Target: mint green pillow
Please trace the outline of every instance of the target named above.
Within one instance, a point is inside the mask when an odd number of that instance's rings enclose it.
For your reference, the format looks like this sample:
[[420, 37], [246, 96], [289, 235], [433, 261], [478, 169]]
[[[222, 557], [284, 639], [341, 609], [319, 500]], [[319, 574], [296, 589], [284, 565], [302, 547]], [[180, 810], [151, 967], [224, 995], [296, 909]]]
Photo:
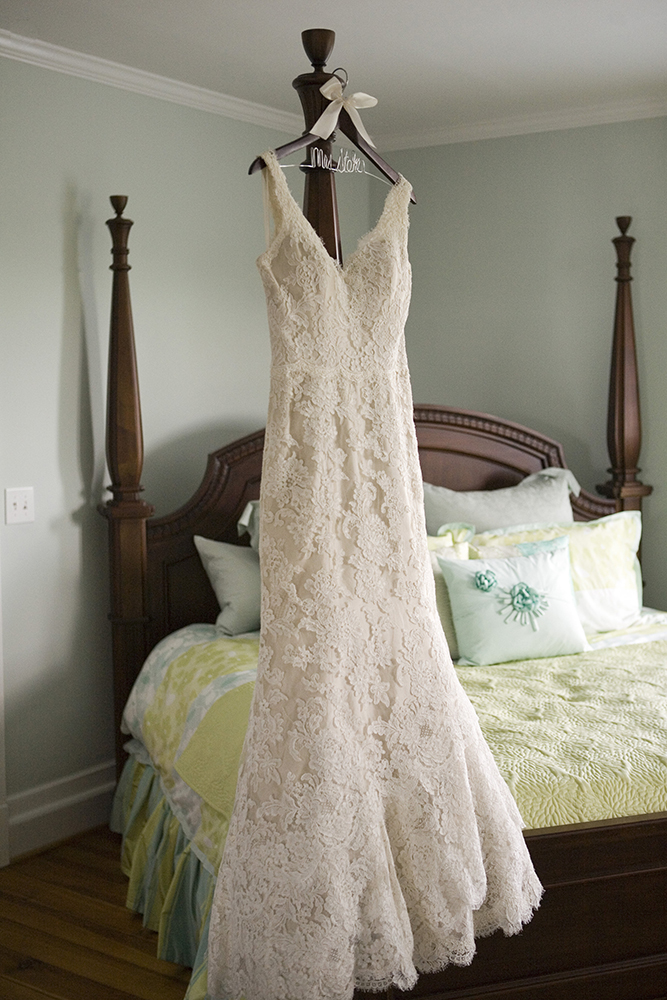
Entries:
[[541, 658], [581, 652], [589, 648], [577, 611], [571, 577], [568, 540], [564, 537], [553, 551], [537, 551], [532, 555], [462, 561], [438, 560], [447, 585], [461, 663], [483, 665], [521, 659]]
[[194, 535], [194, 542], [221, 609], [215, 623], [226, 635], [235, 635], [258, 630], [260, 626], [261, 589], [259, 560], [258, 553], [249, 547], [216, 541]]

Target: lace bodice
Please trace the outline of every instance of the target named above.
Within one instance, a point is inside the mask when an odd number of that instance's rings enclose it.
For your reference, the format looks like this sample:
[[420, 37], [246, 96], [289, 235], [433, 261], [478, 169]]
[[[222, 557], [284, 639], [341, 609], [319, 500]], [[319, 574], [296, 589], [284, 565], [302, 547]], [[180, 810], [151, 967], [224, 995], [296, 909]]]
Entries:
[[273, 372], [284, 366], [308, 365], [329, 370], [339, 368], [365, 376], [377, 366], [390, 371], [403, 363], [402, 334], [409, 306], [411, 272], [407, 254], [408, 219], [406, 210], [411, 188], [404, 178], [389, 192], [382, 215], [376, 226], [361, 242], [343, 269], [334, 261], [290, 194], [281, 171], [269, 188], [269, 196], [276, 223], [276, 232], [271, 247], [257, 260], [267, 296]]
[[422, 490], [403, 333], [411, 289], [407, 250], [409, 184], [403, 179], [389, 192], [381, 218], [342, 269], [335, 264], [292, 197], [274, 156], [266, 153], [269, 192], [276, 225], [274, 240], [258, 262], [266, 293], [272, 349], [271, 384], [262, 477], [260, 515], [262, 626], [258, 674], [233, 812], [215, 893], [209, 940], [209, 993], [227, 1000], [350, 1000], [354, 987], [370, 990], [414, 985], [418, 973], [472, 960], [475, 934], [518, 931], [538, 903], [541, 891], [523, 841], [519, 814], [485, 744], [473, 710], [457, 680], [438, 618], [424, 522]]

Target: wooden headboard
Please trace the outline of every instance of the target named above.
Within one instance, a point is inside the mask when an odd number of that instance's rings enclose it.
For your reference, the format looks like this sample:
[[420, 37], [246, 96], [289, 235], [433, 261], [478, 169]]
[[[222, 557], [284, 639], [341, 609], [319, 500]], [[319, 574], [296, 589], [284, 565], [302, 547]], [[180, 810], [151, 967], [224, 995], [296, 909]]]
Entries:
[[[147, 557], [145, 602], [147, 650], [173, 630], [196, 621], [214, 621], [220, 609], [193, 544], [193, 534], [239, 544], [236, 524], [247, 502], [259, 496], [264, 434], [261, 430], [211, 454], [202, 484], [192, 498], [175, 513], [146, 522]], [[492, 489], [517, 484], [527, 475], [549, 466], [566, 467], [561, 445], [519, 425], [484, 414], [434, 405], [415, 407], [415, 419], [423, 474], [426, 481], [460, 490]], [[576, 519], [584, 520], [615, 512], [617, 503], [584, 492], [572, 501]]]

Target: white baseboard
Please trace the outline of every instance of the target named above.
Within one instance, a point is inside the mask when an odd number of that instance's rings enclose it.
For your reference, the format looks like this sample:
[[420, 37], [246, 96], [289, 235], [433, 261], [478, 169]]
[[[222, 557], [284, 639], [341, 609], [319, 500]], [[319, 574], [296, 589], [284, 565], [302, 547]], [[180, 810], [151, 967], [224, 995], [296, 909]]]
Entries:
[[7, 803], [9, 818], [8, 826], [9, 836], [8, 854], [10, 859], [22, 854], [46, 847], [51, 844], [109, 821], [112, 797], [115, 786], [115, 763], [111, 761], [17, 794], [8, 796]]

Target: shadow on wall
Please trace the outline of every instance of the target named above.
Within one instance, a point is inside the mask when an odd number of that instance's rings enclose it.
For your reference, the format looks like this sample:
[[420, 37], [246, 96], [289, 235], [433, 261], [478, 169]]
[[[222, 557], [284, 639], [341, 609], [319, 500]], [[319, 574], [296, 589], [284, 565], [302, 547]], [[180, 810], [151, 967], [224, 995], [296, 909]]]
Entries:
[[[59, 416], [59, 454], [65, 516], [55, 527], [60, 536], [63, 560], [71, 564], [71, 579], [78, 584], [71, 630], [70, 651], [62, 668], [67, 673], [77, 672], [85, 712], [72, 731], [84, 735], [89, 751], [95, 746], [95, 763], [113, 755], [112, 687], [110, 628], [108, 620], [109, 601], [107, 532], [105, 522], [96, 509], [105, 494], [105, 416], [106, 406], [101, 345], [93, 275], [93, 235], [97, 226], [87, 199], [70, 183], [66, 188], [63, 209], [63, 272], [64, 276]], [[87, 763], [86, 746], [77, 749], [84, 767]]]
[[105, 461], [104, 457], [105, 397], [103, 369], [93, 276], [93, 241], [94, 223], [88, 206], [71, 183], [65, 190], [63, 213], [63, 276], [62, 355], [60, 369], [59, 442], [61, 476], [68, 508], [82, 502], [95, 506], [104, 494]]
[[48, 484], [50, 513], [47, 563], [26, 567], [27, 576], [40, 574], [49, 597], [47, 617], [33, 625], [37, 644], [42, 646], [41, 664], [31, 663], [7, 719], [7, 769], [14, 792], [44, 784], [108, 760], [113, 755], [112, 688], [106, 530], [96, 508], [103, 491], [104, 459], [102, 432], [104, 419], [100, 348], [94, 308], [87, 308], [84, 299], [93, 307], [92, 284], [86, 282], [93, 269], [85, 234], [87, 213], [82, 210], [74, 184], [64, 191], [62, 207], [62, 252], [63, 273], [60, 362], [57, 374], [57, 456], [59, 480]]

